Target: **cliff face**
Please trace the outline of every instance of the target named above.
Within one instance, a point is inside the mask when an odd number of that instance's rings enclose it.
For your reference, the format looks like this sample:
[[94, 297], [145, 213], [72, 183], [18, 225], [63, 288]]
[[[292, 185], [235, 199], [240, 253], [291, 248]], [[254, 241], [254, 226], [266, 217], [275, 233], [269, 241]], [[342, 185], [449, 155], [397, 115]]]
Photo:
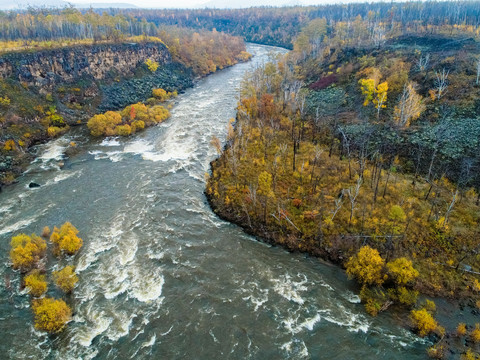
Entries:
[[97, 80], [105, 79], [112, 71], [124, 76], [133, 75], [134, 70], [147, 59], [155, 60], [162, 66], [171, 63], [171, 56], [166, 46], [160, 43], [130, 43], [128, 44], [107, 44], [84, 46], [78, 46], [67, 48], [41, 51], [33, 53], [18, 53], [6, 54], [0, 57], [0, 78], [13, 78], [27, 85], [39, 88], [40, 92], [49, 92], [56, 84], [72, 82], [81, 77], [90, 76]]

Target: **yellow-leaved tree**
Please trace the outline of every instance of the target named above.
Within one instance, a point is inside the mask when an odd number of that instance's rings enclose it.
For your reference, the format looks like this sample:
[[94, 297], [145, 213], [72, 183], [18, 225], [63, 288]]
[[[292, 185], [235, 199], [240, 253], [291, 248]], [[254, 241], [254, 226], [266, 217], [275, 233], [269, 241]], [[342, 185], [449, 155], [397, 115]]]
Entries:
[[53, 272], [53, 276], [55, 284], [62, 290], [66, 293], [71, 293], [75, 285], [78, 281], [78, 277], [75, 272], [75, 268], [72, 266], [66, 266], [61, 270]]
[[412, 282], [419, 276], [419, 272], [414, 268], [411, 261], [404, 257], [400, 257], [386, 264], [387, 269], [390, 276], [395, 282], [397, 286], [404, 286]]
[[47, 289], [47, 284], [45, 275], [41, 274], [42, 273], [38, 270], [34, 270], [28, 274], [25, 278], [25, 285], [27, 288], [30, 294], [35, 297], [39, 297], [46, 293]]
[[347, 275], [354, 278], [363, 285], [381, 285], [384, 281], [384, 277], [382, 273], [384, 265], [384, 261], [377, 250], [372, 248], [369, 246], [363, 246], [358, 252], [357, 254], [349, 258], [349, 260], [345, 263]]
[[11, 238], [11, 246], [10, 257], [14, 268], [18, 269], [22, 272], [26, 272], [33, 268], [45, 253], [47, 246], [45, 240], [33, 234], [29, 236], [25, 234], [19, 234]]
[[83, 240], [77, 236], [78, 230], [69, 222], [65, 222], [60, 228], [54, 227], [53, 231], [51, 235], [50, 240], [55, 244], [57, 253], [63, 252], [69, 255], [73, 255], [80, 249], [83, 244]]
[[412, 310], [410, 316], [413, 324], [419, 335], [419, 336], [423, 337], [429, 334], [437, 329], [438, 324], [431, 314], [427, 309], [423, 308], [419, 310]]
[[57, 333], [64, 329], [67, 322], [71, 320], [72, 312], [69, 306], [62, 300], [58, 300], [51, 298], [42, 298], [42, 299], [33, 300], [32, 307], [35, 317], [35, 327], [40, 330], [46, 331], [50, 333]]
[[377, 87], [374, 79], [360, 79], [359, 82], [361, 88], [362, 94], [365, 96], [363, 105], [368, 106], [372, 102], [377, 111], [377, 120], [381, 109], [386, 108], [387, 95], [388, 91], [388, 82], [379, 83]]
[[105, 113], [96, 115], [89, 119], [87, 126], [93, 136], [100, 136], [104, 135], [111, 136], [115, 134], [115, 127], [122, 122], [122, 116], [117, 112], [112, 111], [108, 111]]

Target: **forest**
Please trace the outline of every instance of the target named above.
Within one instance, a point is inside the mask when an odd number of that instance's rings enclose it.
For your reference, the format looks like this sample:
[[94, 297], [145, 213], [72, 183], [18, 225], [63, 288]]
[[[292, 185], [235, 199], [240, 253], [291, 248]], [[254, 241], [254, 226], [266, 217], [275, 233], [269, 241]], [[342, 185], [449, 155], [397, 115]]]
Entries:
[[244, 79], [236, 117], [227, 127], [228, 139], [224, 150], [217, 139], [211, 140], [221, 157], [212, 163], [212, 174], [208, 181], [206, 192], [216, 213], [226, 219], [242, 226], [248, 232], [294, 251], [306, 252], [342, 264], [360, 286], [360, 296], [368, 312], [373, 315], [392, 306], [412, 309], [411, 320], [421, 337], [435, 332], [438, 343], [428, 351], [432, 357], [441, 358], [448, 353], [447, 339], [452, 336], [433, 319], [431, 305], [417, 301], [419, 294], [459, 299], [476, 307], [480, 306], [478, 274], [480, 270], [479, 244], [480, 196], [480, 151], [479, 89], [480, 56], [476, 15], [465, 10], [462, 22], [452, 16], [443, 23], [437, 22], [435, 12], [397, 19], [392, 9], [385, 18], [377, 19], [378, 13], [356, 14], [346, 21], [319, 18], [308, 22], [297, 35], [290, 53], [256, 69]]
[[[116, 44], [143, 43], [167, 50], [172, 65], [145, 57], [127, 78], [114, 71], [97, 84], [109, 100], [100, 104], [90, 94], [93, 79], [59, 84], [46, 93], [11, 77], [0, 79], [0, 183], [12, 183], [23, 168], [19, 162], [3, 166], [14, 157], [27, 157], [29, 146], [64, 133], [72, 125], [86, 125], [92, 136], [128, 136], [167, 120], [173, 99], [196, 78], [250, 59], [243, 40], [292, 49], [286, 56], [270, 55], [270, 61], [248, 73], [241, 85], [236, 117], [227, 124], [225, 145], [216, 137], [211, 142], [219, 157], [211, 163], [205, 191], [214, 213], [272, 244], [327, 259], [344, 267], [348, 276], [357, 282], [360, 298], [367, 312], [374, 316], [390, 308], [409, 311], [409, 325], [422, 337], [428, 336], [435, 343], [428, 351], [432, 358], [445, 358], [449, 354], [461, 355], [463, 359], [480, 359], [480, 323], [460, 324], [454, 329], [447, 329], [435, 319], [435, 303], [428, 299], [438, 297], [452, 299], [479, 312], [480, 304], [480, 118], [480, 2], [470, 1], [331, 5], [277, 8], [168, 10], [112, 9], [102, 11], [67, 8], [59, 10], [36, 9], [0, 13], [1, 56]], [[46, 248], [38, 236], [12, 240], [12, 254], [20, 241], [42, 245], [36, 257], [43, 256]], [[174, 73], [185, 82], [169, 83], [164, 80]], [[149, 79], [146, 85], [138, 79]]]

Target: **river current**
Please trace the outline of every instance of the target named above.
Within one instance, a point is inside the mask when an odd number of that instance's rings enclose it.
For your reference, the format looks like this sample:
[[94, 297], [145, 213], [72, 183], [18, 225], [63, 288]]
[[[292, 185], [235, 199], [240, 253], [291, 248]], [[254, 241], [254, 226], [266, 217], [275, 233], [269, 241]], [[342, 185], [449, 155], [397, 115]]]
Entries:
[[[128, 138], [92, 139], [79, 129], [38, 148], [38, 156], [18, 183], [5, 189], [0, 195], [0, 358], [17, 359], [318, 359], [425, 359], [425, 342], [401, 327], [395, 317], [389, 313], [373, 318], [367, 315], [355, 294], [358, 290], [340, 268], [301, 254], [291, 254], [278, 247], [271, 247], [247, 235], [238, 227], [218, 219], [210, 209], [203, 194], [209, 163], [216, 155], [210, 143], [213, 135], [225, 140], [227, 122], [234, 116], [242, 76], [253, 66], [267, 61], [269, 52], [282, 50], [258, 45], [249, 45], [248, 50], [255, 55], [253, 62], [236, 65], [203, 79], [176, 99], [171, 118], [160, 125]], [[9, 268], [8, 256], [10, 237], [20, 232], [39, 234], [44, 226], [60, 225], [70, 220], [80, 231], [84, 246], [74, 261], [80, 280], [68, 302], [74, 309], [73, 320], [61, 335], [52, 337], [35, 330], [27, 293], [19, 291], [19, 275]], [[64, 153], [71, 140], [78, 144], [78, 153], [67, 158]], [[30, 190], [28, 184], [33, 181], [42, 185]], [[61, 170], [58, 165], [61, 160], [65, 165]]]

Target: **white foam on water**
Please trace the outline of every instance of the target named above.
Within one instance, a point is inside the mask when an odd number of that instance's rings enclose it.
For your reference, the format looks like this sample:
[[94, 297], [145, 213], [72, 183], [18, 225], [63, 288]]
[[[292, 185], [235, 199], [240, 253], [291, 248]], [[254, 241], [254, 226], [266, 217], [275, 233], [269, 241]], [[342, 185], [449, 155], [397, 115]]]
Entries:
[[127, 144], [126, 144], [123, 150], [124, 153], [130, 153], [134, 154], [141, 155], [145, 153], [153, 151], [154, 149], [153, 145], [142, 139], [137, 139]]
[[110, 340], [115, 341], [129, 334], [133, 319], [138, 316], [135, 314], [130, 314], [130, 315], [126, 312], [119, 312], [115, 312], [116, 318], [113, 320], [106, 333], [106, 335]]
[[58, 161], [64, 159], [64, 153], [70, 141], [69, 139], [62, 137], [52, 141], [48, 142], [44, 147], [42, 152], [37, 158], [34, 162], [41, 161], [45, 163], [51, 161]]
[[92, 343], [93, 339], [102, 334], [108, 329], [111, 324], [113, 319], [109, 317], [107, 317], [103, 311], [99, 312], [94, 311], [90, 312], [91, 306], [85, 315], [87, 319], [84, 322], [87, 324], [81, 326], [75, 334], [72, 339], [81, 345], [85, 347], [89, 347]]
[[122, 266], [124, 266], [130, 262], [134, 260], [138, 247], [138, 238], [132, 233], [122, 236], [122, 241], [118, 242], [116, 246], [119, 252], [119, 261]]
[[286, 352], [287, 353], [289, 358], [300, 359], [309, 358], [309, 353], [304, 341], [296, 339], [287, 342], [283, 344], [280, 348], [282, 350]]
[[128, 292], [130, 296], [142, 302], [150, 302], [158, 299], [162, 300], [160, 297], [162, 293], [162, 290], [164, 282], [164, 278], [162, 275], [154, 273], [152, 274], [142, 274], [141, 271], [137, 271], [134, 275], [134, 279], [132, 279], [130, 288]]
[[307, 279], [304, 276], [304, 280], [300, 281], [295, 281], [291, 278], [289, 274], [287, 274], [282, 276], [278, 279], [272, 279], [274, 285], [274, 289], [276, 293], [277, 293], [286, 299], [294, 302], [301, 305], [304, 304], [304, 300], [300, 294], [300, 292], [305, 291], [308, 289], [305, 285], [307, 283]]
[[359, 296], [349, 291], [347, 291], [343, 296], [348, 302], [352, 303], [357, 304], [361, 303], [361, 300]]
[[341, 305], [341, 310], [338, 317], [334, 317], [329, 314], [323, 316], [324, 319], [329, 322], [345, 328], [350, 332], [354, 332], [356, 333], [360, 332], [367, 333], [370, 327], [370, 324], [365, 317], [359, 314], [354, 314], [348, 311]]
[[119, 138], [117, 137], [108, 137], [104, 139], [100, 145], [101, 146], [111, 147], [114, 146], [120, 146]]
[[26, 219], [17, 221], [17, 222], [8, 226], [4, 226], [4, 227], [0, 229], [0, 236], [3, 235], [10, 233], [17, 232], [17, 231], [26, 227], [37, 220], [39, 216], [44, 214], [46, 209], [42, 212], [42, 213]]
[[153, 334], [149, 340], [144, 342], [143, 344], [142, 342], [141, 348], [150, 347], [154, 345], [156, 340], [156, 334]]

